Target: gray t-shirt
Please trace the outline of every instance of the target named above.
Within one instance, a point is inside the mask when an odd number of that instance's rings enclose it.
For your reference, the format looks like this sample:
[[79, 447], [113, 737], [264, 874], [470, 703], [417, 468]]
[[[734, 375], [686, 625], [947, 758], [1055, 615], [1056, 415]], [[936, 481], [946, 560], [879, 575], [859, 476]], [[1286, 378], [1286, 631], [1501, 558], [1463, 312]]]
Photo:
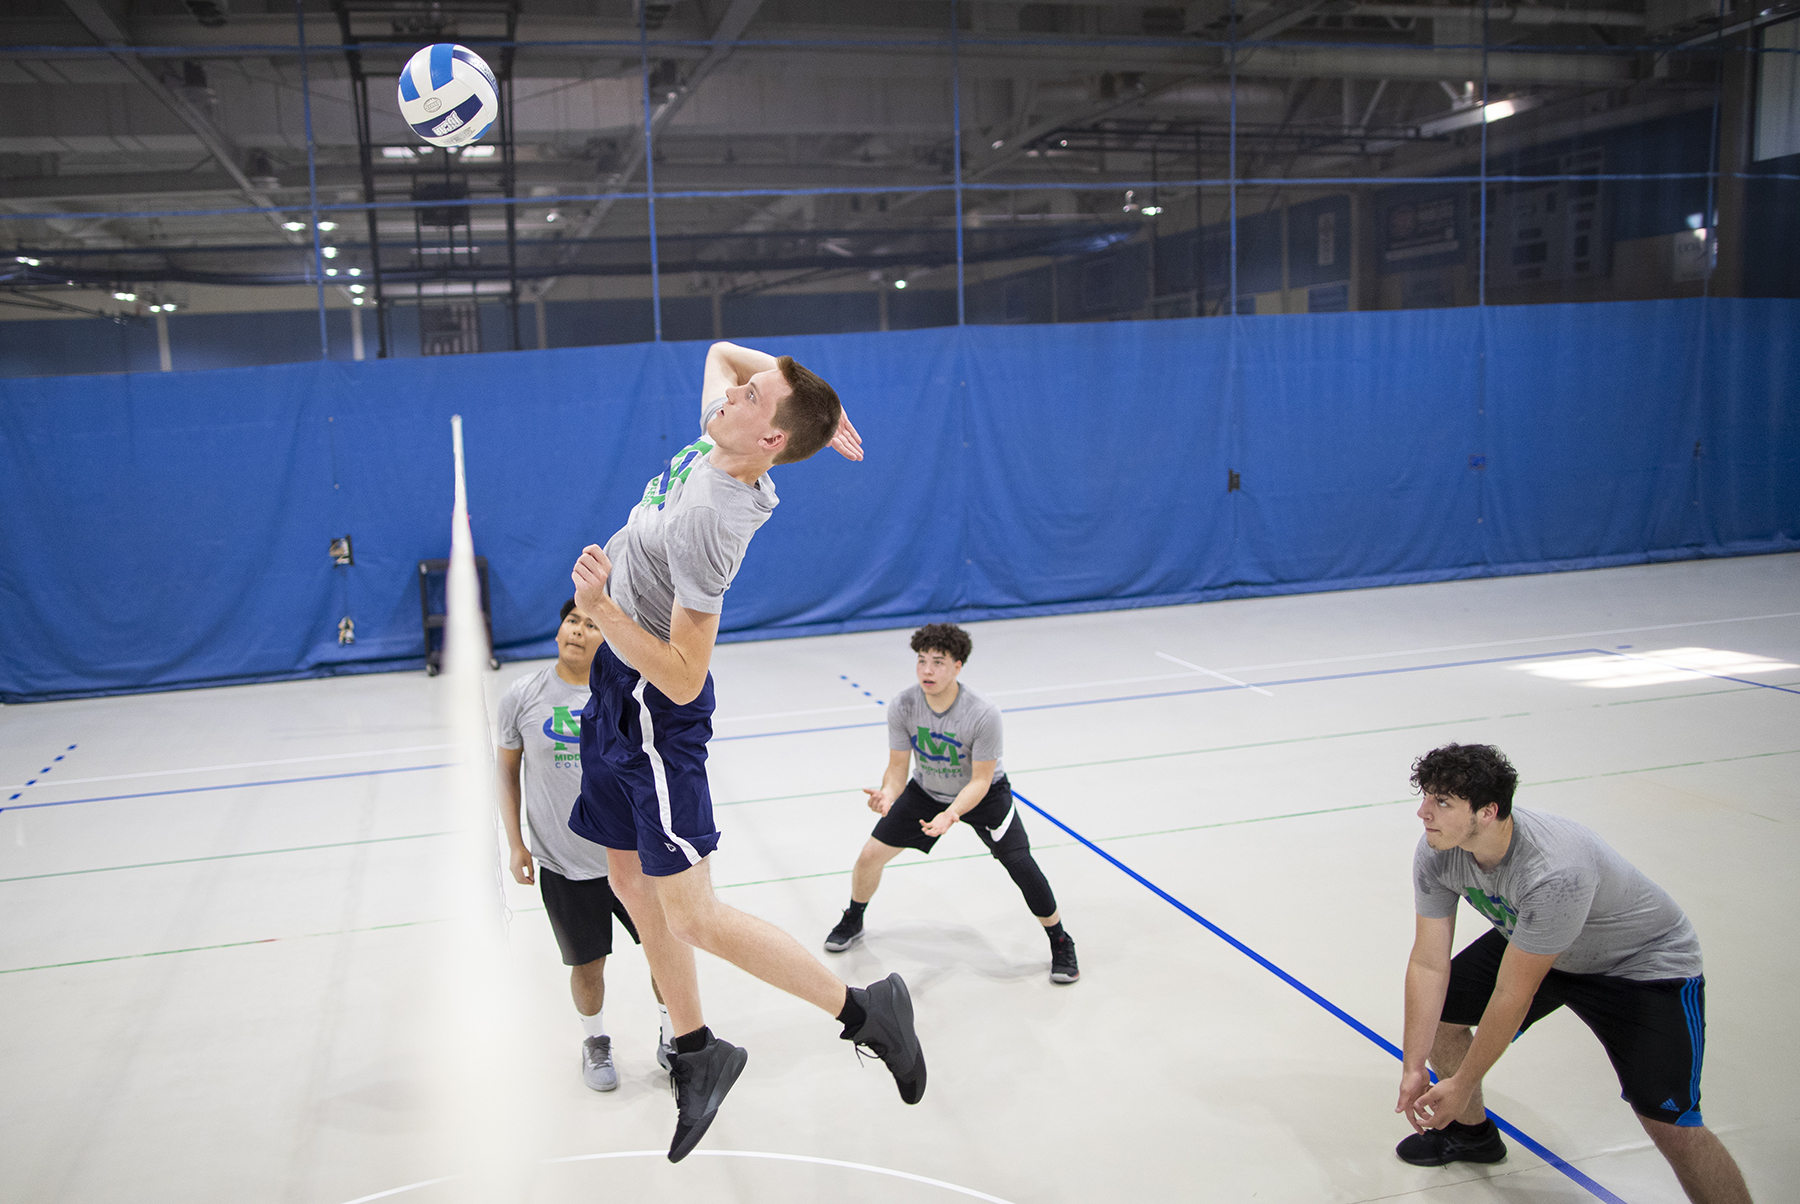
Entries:
[[588, 685], [571, 685], [561, 679], [553, 664], [515, 681], [502, 696], [498, 708], [499, 744], [506, 749], [522, 749], [521, 773], [528, 848], [541, 865], [570, 880], [584, 880], [607, 876], [606, 849], [574, 834], [567, 823], [581, 786], [579, 715], [591, 695]]
[[1416, 913], [1429, 919], [1453, 916], [1458, 898], [1464, 898], [1513, 944], [1532, 954], [1558, 954], [1552, 968], [1569, 973], [1609, 975], [1642, 981], [1694, 977], [1703, 973], [1699, 939], [1684, 913], [1671, 897], [1585, 826], [1565, 818], [1513, 808], [1513, 838], [1507, 853], [1491, 874], [1482, 871], [1471, 853], [1461, 849], [1434, 851], [1422, 837], [1413, 858]]
[[713, 466], [707, 457], [714, 445], [703, 431], [725, 402], [722, 397], [702, 406], [701, 437], [678, 452], [663, 472], [651, 479], [624, 527], [608, 540], [605, 551], [614, 565], [607, 592], [641, 627], [661, 640], [669, 640], [672, 606], [715, 614], [722, 612], [723, 598], [739, 568], [753, 533], [766, 521], [779, 501], [767, 472], [752, 487]]
[[999, 709], [959, 683], [957, 698], [943, 714], [932, 711], [920, 686], [909, 687], [889, 702], [887, 714], [891, 751], [913, 750], [914, 756], [914, 779], [932, 798], [949, 804], [973, 778], [973, 762], [994, 760], [996, 780], [1004, 775], [1001, 759], [1003, 740], [1001, 717]]

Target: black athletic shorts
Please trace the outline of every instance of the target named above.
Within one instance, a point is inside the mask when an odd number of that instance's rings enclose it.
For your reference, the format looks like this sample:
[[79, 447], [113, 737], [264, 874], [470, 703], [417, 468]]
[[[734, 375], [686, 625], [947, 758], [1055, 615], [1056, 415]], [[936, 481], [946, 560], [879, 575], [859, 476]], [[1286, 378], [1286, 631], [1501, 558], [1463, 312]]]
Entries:
[[611, 954], [613, 946], [612, 917], [617, 916], [634, 942], [641, 944], [635, 927], [622, 903], [616, 897], [606, 876], [574, 881], [540, 865], [537, 869], [541, 894], [564, 964], [571, 966], [583, 965]]
[[[950, 806], [930, 796], [915, 780], [909, 780], [906, 788], [870, 833], [879, 842], [898, 848], [912, 848], [928, 854], [939, 838], [926, 836], [920, 826]], [[960, 822], [971, 826], [986, 847], [997, 855], [1012, 843], [1025, 841], [1023, 826], [1019, 821], [1008, 780], [1001, 775], [993, 781], [988, 792], [977, 806], [961, 817]]]
[[[1624, 1100], [1641, 1116], [1685, 1127], [1701, 1126], [1700, 1083], [1704, 1043], [1704, 977], [1643, 981], [1604, 975], [1567, 973], [1551, 969], [1540, 986], [1519, 1031], [1566, 1004], [1600, 1040], [1618, 1076]], [[1494, 988], [1507, 940], [1492, 928], [1453, 958], [1451, 979], [1441, 1019], [1454, 1025], [1478, 1025]]]

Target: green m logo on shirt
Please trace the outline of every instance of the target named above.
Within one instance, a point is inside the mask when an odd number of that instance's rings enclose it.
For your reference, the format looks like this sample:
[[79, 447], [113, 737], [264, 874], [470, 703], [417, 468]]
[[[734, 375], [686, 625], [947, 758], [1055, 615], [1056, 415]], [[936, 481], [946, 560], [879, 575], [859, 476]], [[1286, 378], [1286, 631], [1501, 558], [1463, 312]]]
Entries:
[[578, 717], [572, 715], [569, 706], [555, 706], [551, 717], [544, 722], [543, 729], [544, 735], [555, 743], [555, 751], [564, 751], [567, 745], [579, 743], [580, 730]]
[[1473, 907], [1510, 938], [1515, 928], [1518, 914], [1516, 910], [1502, 898], [1496, 896], [1491, 897], [1478, 888], [1470, 887], [1465, 890], [1465, 898]]
[[919, 726], [912, 740], [913, 747], [921, 762], [923, 767], [937, 769], [944, 772], [960, 772], [962, 765], [959, 754], [962, 744], [953, 733], [934, 733], [924, 726]]

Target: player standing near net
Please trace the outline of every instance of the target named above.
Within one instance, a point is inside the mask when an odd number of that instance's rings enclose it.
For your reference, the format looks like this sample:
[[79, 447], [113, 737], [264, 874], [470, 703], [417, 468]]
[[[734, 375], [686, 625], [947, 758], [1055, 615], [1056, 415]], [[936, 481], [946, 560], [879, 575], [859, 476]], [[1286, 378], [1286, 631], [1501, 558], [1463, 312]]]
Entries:
[[[1562, 1005], [1568, 1006], [1599, 1038], [1616, 1071], [1625, 1098], [1695, 1204], [1749, 1204], [1748, 1189], [1729, 1151], [1702, 1123], [1699, 1089], [1704, 1041], [1704, 982], [1698, 938], [1683, 911], [1668, 895], [1587, 828], [1568, 819], [1512, 808], [1518, 774], [1492, 746], [1451, 744], [1415, 761], [1411, 781], [1424, 797], [1417, 814], [1426, 828], [1414, 856], [1416, 936], [1406, 975], [1403, 1077], [1397, 1106], [1417, 1131], [1398, 1145], [1397, 1156], [1414, 1165], [1441, 1166], [1456, 1161], [1491, 1163], [1505, 1159], [1506, 1148], [1482, 1101], [1481, 1080], [1521, 1031]], [[1493, 927], [1451, 958], [1458, 898], [1466, 899]], [[1440, 1082], [1430, 1084], [1427, 1054]]]
[[[918, 685], [905, 690], [888, 705], [890, 756], [880, 789], [864, 789], [870, 809], [881, 816], [854, 865], [850, 905], [824, 942], [825, 950], [842, 953], [863, 939], [864, 910], [880, 884], [883, 867], [905, 847], [929, 854], [938, 840], [959, 820], [971, 827], [991, 854], [1005, 867], [1050, 940], [1052, 983], [1071, 984], [1080, 978], [1074, 943], [1064, 930], [1052, 891], [1033, 854], [1001, 763], [1003, 736], [1000, 710], [957, 681], [972, 648], [972, 639], [962, 628], [949, 624], [928, 624], [911, 637]], [[908, 767], [916, 758], [917, 769], [908, 780]]]
[[[610, 888], [605, 851], [571, 833], [567, 821], [580, 790], [579, 714], [590, 696], [588, 681], [592, 662], [603, 640], [599, 627], [570, 600], [563, 604], [556, 638], [558, 658], [553, 664], [514, 681], [498, 703], [500, 807], [513, 877], [522, 885], [538, 884], [563, 963], [570, 967], [570, 990], [584, 1030], [581, 1064], [584, 1083], [596, 1091], [615, 1091], [619, 1081], [604, 1020], [605, 962], [612, 949], [615, 914], [635, 941], [639, 938], [628, 915]], [[669, 1016], [658, 995], [663, 1030], [657, 1060], [666, 1070], [672, 1050]], [[521, 800], [530, 831], [529, 848], [521, 823]]]
[[745, 1051], [712, 1035], [703, 1018], [692, 950], [703, 949], [819, 1007], [843, 1024], [841, 1036], [884, 1060], [906, 1103], [917, 1103], [926, 1086], [926, 1070], [906, 985], [897, 973], [866, 988], [849, 988], [785, 932], [716, 899], [708, 857], [718, 844], [704, 766], [715, 698], [709, 667], [724, 597], [752, 537], [778, 504], [769, 468], [802, 461], [829, 444], [851, 461], [862, 459], [860, 440], [829, 384], [794, 362], [720, 341], [706, 353], [700, 438], [673, 457], [605, 548], [589, 545], [572, 570], [577, 605], [598, 622], [607, 640], [592, 666], [592, 696], [581, 719], [582, 793], [568, 824], [575, 833], [608, 848], [612, 884], [635, 920], [677, 1034], [671, 1072], [678, 1098], [678, 1120], [668, 1157], [677, 1162], [695, 1147], [748, 1059]]

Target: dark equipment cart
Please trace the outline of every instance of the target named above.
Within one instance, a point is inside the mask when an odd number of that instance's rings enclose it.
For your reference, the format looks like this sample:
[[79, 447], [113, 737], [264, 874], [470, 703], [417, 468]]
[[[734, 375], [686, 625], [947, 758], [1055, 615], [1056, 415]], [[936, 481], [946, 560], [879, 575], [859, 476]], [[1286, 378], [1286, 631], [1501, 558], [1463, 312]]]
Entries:
[[[426, 672], [433, 677], [441, 670], [446, 613], [442, 610], [433, 611], [432, 604], [434, 597], [446, 606], [447, 578], [450, 561], [444, 558], [418, 561], [422, 621], [426, 650]], [[476, 556], [474, 560], [479, 582], [480, 603], [490, 648], [489, 667], [498, 670], [499, 662], [491, 653], [493, 643], [490, 605], [488, 563], [486, 557]]]

